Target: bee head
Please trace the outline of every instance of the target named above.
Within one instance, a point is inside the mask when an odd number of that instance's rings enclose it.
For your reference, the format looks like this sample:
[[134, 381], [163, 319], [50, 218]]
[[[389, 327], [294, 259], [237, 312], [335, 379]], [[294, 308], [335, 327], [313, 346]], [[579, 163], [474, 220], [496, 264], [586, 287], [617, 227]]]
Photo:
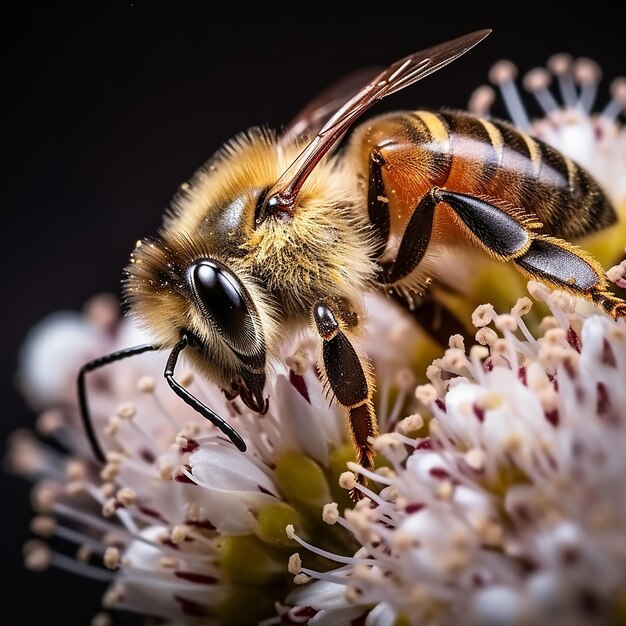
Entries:
[[230, 399], [239, 396], [248, 407], [257, 412], [263, 411], [266, 405], [263, 395], [266, 373], [266, 333], [272, 329], [274, 323], [264, 311], [270, 307], [264, 306], [266, 298], [254, 281], [236, 261], [218, 259], [183, 237], [165, 240], [162, 236], [139, 243], [132, 255], [124, 283], [124, 293], [132, 315], [151, 333], [158, 347], [173, 348], [183, 335], [187, 337], [189, 348], [184, 354], [204, 377], [217, 383]]

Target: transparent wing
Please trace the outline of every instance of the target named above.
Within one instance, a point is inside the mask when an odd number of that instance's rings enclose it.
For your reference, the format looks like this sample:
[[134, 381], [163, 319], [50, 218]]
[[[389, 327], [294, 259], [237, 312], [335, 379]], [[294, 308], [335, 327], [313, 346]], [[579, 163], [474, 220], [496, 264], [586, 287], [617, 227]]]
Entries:
[[371, 82], [381, 71], [381, 67], [369, 67], [348, 74], [332, 84], [304, 107], [291, 121], [286, 127], [281, 137], [282, 142], [289, 143], [298, 137], [304, 135], [312, 136], [318, 133], [330, 119], [362, 85]]
[[378, 101], [426, 77], [455, 60], [488, 36], [491, 29], [480, 30], [410, 55], [393, 63], [348, 99], [326, 122], [318, 133], [269, 191], [265, 199], [260, 218], [262, 220], [268, 212], [280, 211], [289, 213], [293, 212], [296, 197], [303, 183], [316, 165], [355, 120]]

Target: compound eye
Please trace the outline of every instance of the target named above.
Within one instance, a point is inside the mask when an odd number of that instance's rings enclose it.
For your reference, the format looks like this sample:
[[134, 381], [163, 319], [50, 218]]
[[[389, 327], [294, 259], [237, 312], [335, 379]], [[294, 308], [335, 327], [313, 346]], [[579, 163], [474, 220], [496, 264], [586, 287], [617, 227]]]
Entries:
[[245, 289], [235, 275], [226, 268], [213, 261], [206, 260], [196, 264], [190, 268], [189, 278], [193, 292], [200, 307], [226, 342], [234, 348], [244, 353], [248, 352], [249, 342], [255, 338], [255, 329], [253, 320], [246, 302]]

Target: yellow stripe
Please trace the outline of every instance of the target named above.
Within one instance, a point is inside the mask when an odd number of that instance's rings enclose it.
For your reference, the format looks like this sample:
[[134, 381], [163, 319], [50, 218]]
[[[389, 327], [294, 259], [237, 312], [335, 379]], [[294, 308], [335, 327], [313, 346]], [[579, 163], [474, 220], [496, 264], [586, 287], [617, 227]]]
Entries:
[[528, 135], [524, 132], [518, 131], [520, 135], [524, 140], [527, 146], [531, 160], [533, 168], [533, 174], [536, 179], [539, 175], [540, 171], [542, 162], [541, 158], [541, 154], [539, 149], [536, 143], [533, 138]]
[[570, 192], [574, 190], [574, 182], [577, 171], [577, 167], [572, 160], [566, 157], [563, 157], [566, 165], [568, 177], [568, 188]]
[[498, 128], [493, 124], [487, 120], [480, 118], [478, 118], [487, 132], [492, 145], [496, 152], [497, 156], [497, 163], [499, 167], [502, 163], [503, 157], [504, 144], [502, 136]]
[[441, 143], [447, 143], [449, 139], [449, 135], [445, 126], [439, 117], [434, 113], [426, 111], [417, 111], [415, 114], [427, 127], [431, 134], [434, 141]]

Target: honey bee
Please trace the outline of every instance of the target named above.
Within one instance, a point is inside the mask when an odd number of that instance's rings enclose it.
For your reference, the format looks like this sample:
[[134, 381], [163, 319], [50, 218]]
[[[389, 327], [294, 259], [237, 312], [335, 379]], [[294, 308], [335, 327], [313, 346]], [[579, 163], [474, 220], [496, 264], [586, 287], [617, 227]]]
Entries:
[[170, 350], [163, 375], [175, 393], [223, 432], [243, 452], [247, 445], [237, 430], [178, 383], [173, 372], [183, 349], [201, 375], [219, 385], [228, 399], [239, 397], [248, 408], [262, 414], [269, 406], [264, 394], [266, 373], [285, 334], [309, 326], [319, 338], [318, 368], [325, 385], [345, 411], [358, 463], [368, 470], [375, 465], [371, 438], [377, 435], [372, 368], [360, 345], [364, 315], [363, 294], [372, 290], [409, 295], [423, 292], [437, 275], [440, 260], [449, 250], [476, 246], [495, 259], [512, 262], [524, 275], [587, 299], [614, 317], [626, 317], [626, 303], [611, 293], [601, 265], [568, 240], [613, 224], [617, 214], [596, 182], [579, 166], [549, 146], [504, 123], [459, 112], [404, 111], [380, 115], [355, 128], [342, 149], [338, 143], [361, 115], [378, 101], [431, 74], [461, 56], [491, 32], [483, 29], [396, 61], [349, 98], [318, 103], [281, 135], [255, 128], [231, 140], [177, 192], [158, 235], [138, 243], [127, 268], [122, 291], [133, 315], [149, 330], [154, 342], [104, 356], [84, 365], [78, 376], [79, 401], [85, 428], [97, 459], [105, 459], [88, 412], [85, 374], [111, 362], [151, 350]]

